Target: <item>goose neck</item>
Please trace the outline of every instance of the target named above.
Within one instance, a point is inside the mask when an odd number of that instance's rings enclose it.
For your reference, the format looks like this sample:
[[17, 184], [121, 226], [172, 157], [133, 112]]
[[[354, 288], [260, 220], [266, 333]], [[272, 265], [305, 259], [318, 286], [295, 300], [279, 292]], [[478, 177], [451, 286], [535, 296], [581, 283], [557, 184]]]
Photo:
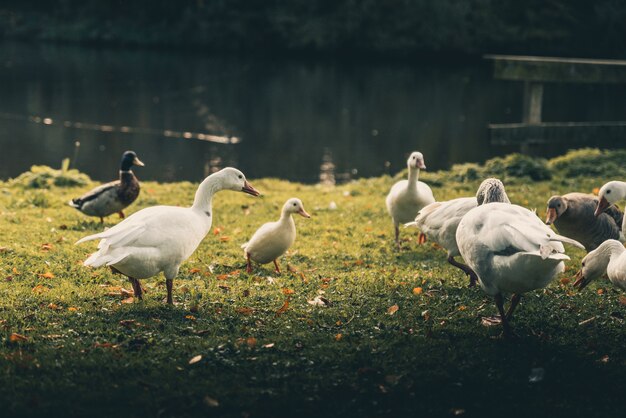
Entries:
[[408, 169], [409, 170], [408, 175], [408, 180], [409, 184], [415, 184], [417, 183], [419, 179], [420, 169], [415, 167], [409, 166]]
[[212, 207], [212, 201], [214, 194], [222, 189], [222, 183], [218, 173], [215, 173], [206, 178], [197, 189], [192, 207], [192, 209], [203, 211], [210, 211]]

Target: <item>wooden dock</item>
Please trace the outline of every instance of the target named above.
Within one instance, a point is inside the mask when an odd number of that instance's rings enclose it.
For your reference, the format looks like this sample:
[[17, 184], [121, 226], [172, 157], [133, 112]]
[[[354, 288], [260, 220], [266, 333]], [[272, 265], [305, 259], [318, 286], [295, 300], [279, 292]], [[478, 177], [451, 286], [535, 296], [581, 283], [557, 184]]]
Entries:
[[558, 142], [578, 142], [582, 144], [595, 138], [608, 138], [618, 140], [626, 140], [626, 121], [596, 122], [542, 122], [542, 108], [544, 83], [586, 83], [619, 84], [626, 83], [626, 61], [590, 59], [500, 55], [487, 55], [483, 58], [493, 61], [493, 75], [495, 79], [519, 81], [524, 83], [522, 123], [496, 124], [488, 124], [491, 142], [495, 145], [519, 145], [524, 152], [530, 144]]

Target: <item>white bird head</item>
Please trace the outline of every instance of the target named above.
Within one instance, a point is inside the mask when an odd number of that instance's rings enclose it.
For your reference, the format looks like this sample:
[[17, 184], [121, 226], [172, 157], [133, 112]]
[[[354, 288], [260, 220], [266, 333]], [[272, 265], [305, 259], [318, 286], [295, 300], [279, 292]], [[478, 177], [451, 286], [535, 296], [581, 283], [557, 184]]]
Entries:
[[303, 204], [301, 200], [297, 198], [291, 198], [286, 201], [283, 207], [283, 212], [290, 214], [295, 213], [300, 215], [306, 218], [312, 217], [305, 211]]
[[423, 154], [420, 152], [416, 151], [411, 153], [407, 161], [407, 167], [410, 169], [414, 168], [419, 169], [426, 169], [426, 166], [425, 166]]
[[235, 168], [230, 167], [226, 167], [219, 172], [223, 189], [239, 191], [249, 194], [253, 196], [259, 196], [260, 194], [246, 179], [244, 174], [239, 170]]

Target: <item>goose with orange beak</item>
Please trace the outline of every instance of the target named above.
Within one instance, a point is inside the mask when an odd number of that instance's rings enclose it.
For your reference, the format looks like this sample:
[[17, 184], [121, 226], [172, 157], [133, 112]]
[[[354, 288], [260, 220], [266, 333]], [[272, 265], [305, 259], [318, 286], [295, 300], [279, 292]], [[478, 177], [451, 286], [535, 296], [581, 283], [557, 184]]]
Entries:
[[592, 251], [583, 258], [581, 270], [575, 276], [574, 286], [581, 290], [587, 286], [593, 280], [606, 274], [611, 282], [620, 289], [626, 290], [626, 250], [621, 242], [614, 240], [607, 240], [600, 245], [596, 250]]
[[275, 222], [266, 223], [259, 228], [248, 242], [242, 245], [247, 263], [247, 272], [252, 273], [252, 260], [260, 264], [265, 264], [273, 261], [276, 272], [280, 274], [280, 268], [278, 264], [277, 259], [284, 254], [295, 241], [296, 235], [296, 229], [292, 214], [298, 214], [306, 218], [312, 217], [305, 210], [302, 201], [297, 198], [290, 198], [283, 206], [279, 220]]
[[[599, 201], [594, 214], [596, 217], [609, 209], [614, 204], [622, 200], [626, 199], [626, 182], [618, 181], [610, 181], [602, 186], [599, 192], [598, 197]], [[623, 235], [625, 233], [625, 226], [623, 221], [621, 227]]]
[[546, 225], [554, 224], [560, 234], [582, 243], [587, 251], [591, 251], [595, 249], [603, 242], [609, 239], [623, 240], [621, 233], [621, 227], [624, 214], [614, 206], [608, 207], [605, 213], [601, 213], [597, 216], [593, 215], [600, 200], [592, 194], [578, 193], [569, 193], [561, 196], [555, 195], [548, 200], [547, 204]]

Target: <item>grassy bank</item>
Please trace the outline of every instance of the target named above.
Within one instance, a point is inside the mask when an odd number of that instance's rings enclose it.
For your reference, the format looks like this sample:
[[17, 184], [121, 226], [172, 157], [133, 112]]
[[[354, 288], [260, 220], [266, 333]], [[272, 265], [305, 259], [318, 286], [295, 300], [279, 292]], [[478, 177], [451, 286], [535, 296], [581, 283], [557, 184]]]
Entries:
[[[414, 416], [420, 412], [425, 416], [616, 416], [623, 405], [620, 399], [626, 379], [624, 298], [605, 281], [596, 282], [582, 293], [575, 292], [569, 282], [585, 253], [568, 247], [567, 271], [547, 289], [529, 294], [523, 300], [513, 324], [520, 338], [511, 342], [498, 338], [500, 328], [481, 326], [481, 317], [496, 314], [495, 304], [478, 289], [468, 289], [466, 276], [445, 263], [445, 253], [430, 243], [418, 247], [415, 233], [406, 229], [401, 252], [393, 251], [392, 225], [384, 209], [384, 196], [395, 179], [387, 177], [357, 181], [338, 187], [309, 186], [269, 179], [251, 181], [265, 196], [256, 198], [225, 191], [215, 197], [214, 229], [184, 266], [174, 284], [175, 307], [164, 306], [164, 279], [146, 280], [146, 301], [134, 304], [122, 290], [131, 288], [129, 283], [105, 269], [91, 270], [80, 265], [96, 244], [74, 245], [76, 240], [103, 228], [64, 204], [90, 186], [28, 189], [8, 182], [0, 186], [0, 399], [4, 416], [320, 416]], [[299, 236], [294, 247], [281, 262], [287, 272], [277, 276], [267, 265], [248, 276], [240, 246], [262, 222], [276, 218], [284, 200], [300, 196], [313, 219], [296, 218]], [[551, 179], [534, 181], [505, 172], [505, 183], [512, 202], [536, 209], [542, 217], [549, 195], [573, 191], [590, 191], [604, 183], [605, 177], [565, 177], [553, 162], [546, 162]], [[466, 167], [427, 175], [439, 200], [474, 194], [480, 180], [470, 178], [486, 167]], [[188, 183], [160, 184], [145, 182], [140, 197], [128, 213], [156, 204], [190, 205], [196, 185]], [[311, 304], [320, 295], [330, 304]], [[106, 227], [119, 221], [111, 216]]]

